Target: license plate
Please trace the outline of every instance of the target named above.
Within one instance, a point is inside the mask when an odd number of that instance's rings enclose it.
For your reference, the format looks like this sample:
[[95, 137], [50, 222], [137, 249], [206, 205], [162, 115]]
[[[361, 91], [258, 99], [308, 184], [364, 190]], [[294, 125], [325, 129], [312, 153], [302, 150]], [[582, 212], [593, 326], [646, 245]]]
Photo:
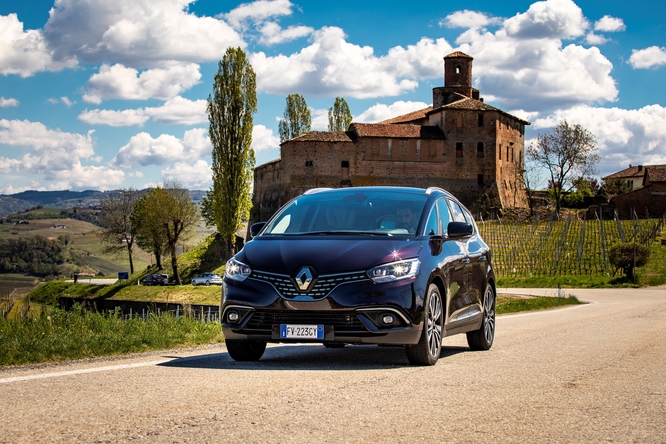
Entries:
[[324, 339], [324, 325], [300, 325], [280, 324], [280, 338], [307, 339]]

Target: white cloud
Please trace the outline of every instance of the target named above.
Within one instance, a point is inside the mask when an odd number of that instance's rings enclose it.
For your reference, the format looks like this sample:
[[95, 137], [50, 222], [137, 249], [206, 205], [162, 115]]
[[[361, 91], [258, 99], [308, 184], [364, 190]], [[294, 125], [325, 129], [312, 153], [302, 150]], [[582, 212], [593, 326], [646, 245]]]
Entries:
[[313, 130], [328, 130], [328, 109], [310, 109], [312, 118], [311, 121], [311, 125]]
[[378, 104], [374, 105], [359, 115], [353, 118], [353, 122], [364, 123], [374, 123], [386, 120], [423, 109], [428, 107], [429, 105], [423, 102], [397, 101], [390, 105]]
[[581, 36], [590, 25], [583, 15], [582, 10], [571, 0], [547, 0], [533, 3], [526, 13], [520, 13], [504, 22], [504, 27], [508, 36], [523, 39], [564, 39]]
[[278, 148], [280, 144], [280, 138], [274, 134], [272, 130], [263, 125], [259, 124], [253, 126], [252, 139], [252, 147], [256, 152], [273, 148]]
[[473, 29], [485, 27], [489, 25], [494, 25], [500, 23], [501, 19], [492, 17], [480, 12], [465, 10], [461, 10], [448, 15], [445, 19], [440, 21], [438, 25], [453, 28], [464, 28]]
[[163, 134], [155, 138], [144, 132], [138, 133], [130, 139], [129, 143], [121, 147], [111, 164], [120, 167], [132, 167], [137, 168], [149, 165], [161, 165], [183, 161], [190, 161], [211, 155], [212, 146], [207, 135], [207, 129], [197, 128], [185, 132], [182, 140], [170, 134]]
[[166, 100], [171, 98], [199, 83], [201, 76], [198, 64], [189, 63], [187, 64], [172, 64], [166, 68], [153, 69], [145, 70], [139, 74], [138, 70], [117, 64], [111, 66], [103, 64], [98, 73], [93, 75], [88, 82], [88, 92], [82, 97], [85, 101], [97, 104], [101, 103], [103, 99], [119, 99], [142, 100], [153, 98]]
[[655, 67], [666, 64], [666, 48], [662, 47], [654, 46], [639, 50], [632, 50], [632, 54], [628, 62], [635, 69], [648, 68]]
[[19, 105], [19, 101], [18, 100], [14, 98], [10, 98], [0, 97], [0, 108], [13, 107], [15, 107]]
[[563, 45], [562, 39], [583, 35], [587, 23], [579, 7], [569, 0], [549, 0], [534, 3], [525, 14], [519, 14], [505, 21], [502, 27], [495, 32], [468, 30], [457, 39], [458, 49], [474, 57], [475, 86], [480, 89], [482, 95], [497, 101], [502, 108], [522, 109], [528, 112], [539, 110], [547, 113], [558, 108], [569, 108], [580, 103], [601, 103], [616, 100], [618, 95], [617, 85], [611, 75], [613, 64], [595, 47], [586, 48], [575, 44]]
[[102, 110], [96, 109], [91, 111], [86, 110], [79, 115], [77, 119], [92, 125], [107, 125], [115, 127], [130, 126], [138, 125], [137, 126], [143, 125], [150, 117], [146, 115], [143, 109], [136, 110], [132, 109], [119, 111], [115, 110]]
[[208, 122], [208, 116], [206, 111], [207, 101], [203, 99], [193, 101], [179, 96], [176, 96], [166, 101], [161, 107], [152, 107], [144, 108], [146, 115], [152, 118], [155, 122], [166, 125], [194, 125]]
[[25, 150], [23, 155], [13, 159], [0, 156], [0, 169], [7, 170], [13, 170], [23, 174], [38, 175], [50, 183], [48, 189], [95, 188], [105, 189], [116, 186], [122, 182], [124, 175], [122, 171], [105, 166], [83, 165], [80, 159], [99, 160], [95, 156], [93, 130], [84, 135], [49, 129], [41, 123], [24, 120], [11, 120], [1, 119], [0, 124], [0, 144]]
[[76, 104], [76, 101], [73, 101], [68, 98], [69, 97], [63, 96], [61, 98], [62, 103], [64, 103], [68, 108]]
[[6, 16], [0, 15], [0, 74], [6, 75], [15, 74], [25, 78], [33, 75], [38, 72], [49, 71], [58, 71], [68, 67], [73, 67], [77, 63], [74, 57], [66, 57], [56, 63], [52, 58], [52, 52], [49, 48], [42, 33], [37, 30], [23, 30], [23, 23], [19, 21], [17, 15], [13, 13]]
[[585, 39], [586, 43], [587, 43], [591, 45], [600, 45], [608, 42], [610, 40], [608, 39], [602, 35], [595, 34], [591, 32], [586, 35]]
[[314, 32], [312, 44], [289, 56], [281, 55], [271, 57], [262, 52], [251, 54], [250, 60], [257, 75], [257, 90], [275, 94], [289, 94], [296, 91], [304, 95], [325, 96], [343, 96], [357, 98], [365, 98], [398, 95], [415, 89], [418, 84], [415, 78], [428, 78], [434, 75], [441, 75], [442, 65], [442, 55], [451, 48], [442, 38], [435, 41], [424, 38], [415, 45], [411, 45], [406, 48], [398, 47], [392, 48], [385, 57], [375, 57], [372, 47], [355, 45], [347, 42], [343, 31], [336, 27], [325, 27]]
[[159, 107], [148, 107], [136, 109], [118, 110], [101, 110], [97, 109], [83, 112], [77, 118], [91, 125], [107, 125], [116, 127], [125, 126], [141, 126], [147, 121], [152, 118], [155, 122], [166, 125], [194, 125], [208, 122], [208, 116], [206, 112], [207, 101], [202, 99], [194, 101], [177, 96], [169, 100]]
[[601, 108], [581, 105], [570, 109], [558, 111], [547, 117], [533, 121], [533, 129], [543, 133], [563, 119], [572, 124], [579, 124], [595, 135], [602, 160], [599, 166], [601, 177], [626, 167], [630, 164], [666, 164], [666, 109], [660, 105], [650, 105], [639, 109], [629, 110], [617, 108]]
[[211, 168], [206, 161], [199, 159], [192, 165], [182, 162], [177, 162], [172, 166], [161, 170], [161, 173], [163, 181], [176, 181], [187, 189], [209, 189], [212, 185], [212, 172]]
[[223, 21], [212, 17], [200, 17], [188, 12], [188, 6], [193, 0], [95, 0], [56, 0], [44, 29], [46, 40], [55, 50], [54, 57], [65, 59], [75, 57], [90, 63], [110, 61], [133, 67], [160, 67], [164, 61], [199, 62], [215, 61], [220, 60], [229, 46], [246, 46], [239, 34]]
[[291, 15], [293, 4], [288, 0], [258, 0], [250, 3], [244, 3], [234, 9], [226, 14], [221, 14], [218, 16], [224, 18], [235, 28], [242, 28], [245, 21], [261, 22], [273, 17]]
[[626, 27], [622, 19], [609, 16], [610, 15], [606, 15], [596, 22], [595, 21], [594, 29], [595, 31], [608, 32], [618, 32], [626, 30]]
[[310, 35], [314, 32], [314, 28], [303, 26], [291, 26], [283, 30], [276, 22], [268, 22], [260, 27], [260, 38], [259, 43], [267, 45], [274, 45], [290, 41]]

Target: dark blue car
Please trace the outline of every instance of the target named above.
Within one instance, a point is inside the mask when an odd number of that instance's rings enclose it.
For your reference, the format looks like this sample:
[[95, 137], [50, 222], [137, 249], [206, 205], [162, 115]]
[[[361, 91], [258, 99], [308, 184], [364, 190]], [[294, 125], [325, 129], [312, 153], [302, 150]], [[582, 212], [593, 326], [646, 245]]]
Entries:
[[383, 344], [404, 346], [412, 364], [433, 365], [439, 359], [443, 337], [465, 332], [471, 350], [487, 350], [492, 346], [495, 330], [496, 289], [489, 247], [483, 240], [469, 211], [451, 194], [439, 188], [359, 187], [335, 189], [313, 189], [289, 201], [266, 223], [255, 223], [250, 230], [253, 237], [238, 254], [227, 262], [223, 286], [222, 325], [229, 355], [237, 361], [260, 360], [268, 342], [301, 342], [320, 343], [328, 347], [341, 347], [347, 344]]

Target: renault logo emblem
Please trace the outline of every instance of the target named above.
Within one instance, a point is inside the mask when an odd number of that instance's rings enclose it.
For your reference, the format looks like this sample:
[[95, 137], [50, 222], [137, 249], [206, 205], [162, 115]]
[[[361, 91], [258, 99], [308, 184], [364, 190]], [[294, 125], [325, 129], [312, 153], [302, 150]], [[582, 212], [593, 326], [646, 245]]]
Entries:
[[299, 290], [303, 291], [307, 290], [313, 280], [313, 276], [311, 271], [309, 267], [304, 267], [300, 269], [296, 275], [295, 280]]

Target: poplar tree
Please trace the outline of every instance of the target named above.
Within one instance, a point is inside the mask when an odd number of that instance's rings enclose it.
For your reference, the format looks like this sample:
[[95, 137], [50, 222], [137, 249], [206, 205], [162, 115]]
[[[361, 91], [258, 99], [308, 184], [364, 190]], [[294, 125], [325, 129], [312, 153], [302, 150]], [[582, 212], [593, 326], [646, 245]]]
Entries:
[[304, 98], [299, 94], [289, 94], [286, 99], [286, 104], [283, 117], [279, 123], [279, 131], [281, 143], [291, 139], [311, 130], [311, 113]]
[[328, 109], [328, 131], [347, 131], [352, 121], [352, 116], [348, 105], [345, 99], [341, 97], [336, 97], [333, 107]]
[[242, 48], [228, 48], [223, 58], [218, 64], [218, 70], [214, 77], [213, 93], [208, 98], [207, 111], [210, 124], [209, 135], [213, 147], [212, 154], [212, 188], [207, 193], [202, 212], [208, 225], [214, 225], [226, 243], [227, 257], [232, 257], [235, 240], [235, 233], [241, 228], [243, 220], [247, 220], [251, 206], [251, 191], [255, 161], [254, 152], [251, 147], [253, 123], [253, 115], [257, 110], [256, 87], [256, 75]]

